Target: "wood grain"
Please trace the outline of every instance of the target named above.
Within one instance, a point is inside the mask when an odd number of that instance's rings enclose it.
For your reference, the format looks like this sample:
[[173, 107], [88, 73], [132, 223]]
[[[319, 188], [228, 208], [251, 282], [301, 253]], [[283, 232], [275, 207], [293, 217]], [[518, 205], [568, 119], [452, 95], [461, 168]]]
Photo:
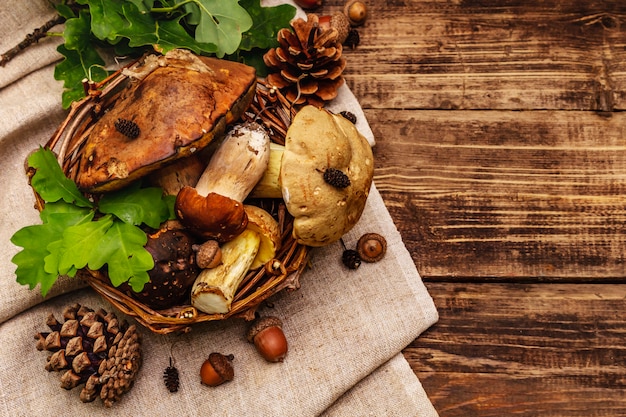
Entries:
[[626, 149], [624, 145], [625, 113], [617, 113], [608, 119], [592, 112], [558, 111], [509, 112], [505, 111], [399, 111], [388, 112], [369, 110], [367, 114], [377, 138], [375, 182], [399, 228], [421, 274], [428, 279], [447, 279], [451, 278], [515, 280], [524, 279], [622, 279], [625, 271], [626, 237], [623, 226], [626, 222]]
[[440, 321], [403, 351], [441, 416], [580, 416], [617, 416], [626, 414], [626, 374], [624, 364], [626, 357], [626, 329], [624, 325], [626, 288], [622, 285], [566, 284], [454, 284], [429, 283], [428, 287], [433, 295], [440, 314]]
[[[357, 48], [343, 50], [349, 64], [344, 77], [359, 100], [377, 140], [375, 182], [439, 310], [440, 320], [403, 351], [440, 416], [626, 416], [626, 286], [626, 227], [626, 2], [619, 0], [390, 0], [367, 0], [370, 13]], [[341, 9], [343, 0], [325, 0], [324, 13]]]
[[398, 109], [505, 109], [514, 110], [541, 109], [610, 111], [624, 109], [626, 96], [626, 40], [623, 35], [626, 24], [626, 3], [619, 1], [503, 1], [497, 0], [469, 1], [437, 1], [371, 2], [371, 18], [362, 30], [361, 42], [356, 53], [346, 52], [350, 63], [346, 74], [349, 84], [365, 108]]

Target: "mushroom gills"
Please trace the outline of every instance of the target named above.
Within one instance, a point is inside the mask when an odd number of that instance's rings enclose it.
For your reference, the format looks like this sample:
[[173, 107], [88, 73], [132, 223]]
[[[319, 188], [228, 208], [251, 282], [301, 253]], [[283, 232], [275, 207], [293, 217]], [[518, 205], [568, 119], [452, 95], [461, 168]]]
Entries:
[[252, 230], [247, 229], [230, 241], [222, 245], [222, 262], [219, 266], [201, 271], [192, 287], [191, 302], [194, 307], [208, 314], [229, 313], [237, 289], [250, 268], [258, 252], [261, 240], [260, 234]]

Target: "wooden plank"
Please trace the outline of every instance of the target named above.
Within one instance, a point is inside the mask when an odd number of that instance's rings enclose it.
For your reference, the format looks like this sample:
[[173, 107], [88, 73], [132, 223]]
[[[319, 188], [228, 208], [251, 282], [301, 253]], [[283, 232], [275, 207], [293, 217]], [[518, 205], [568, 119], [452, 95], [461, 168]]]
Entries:
[[493, 416], [611, 416], [626, 415], [626, 331], [622, 318], [626, 316], [626, 287], [622, 285], [574, 284], [471, 284], [427, 283], [439, 311], [441, 320], [403, 351], [440, 415], [448, 417]]
[[380, 111], [368, 110], [366, 116], [375, 122], [372, 126], [377, 139], [375, 181], [422, 276], [427, 279], [492, 279], [504, 280], [537, 279], [574, 280], [597, 279], [613, 280], [626, 278], [626, 229], [626, 148], [625, 139], [626, 113], [616, 113], [609, 119], [590, 112], [428, 111]]
[[425, 0], [406, 2], [370, 2], [370, 17], [365, 26], [360, 29], [361, 43], [355, 51], [345, 50], [348, 63], [346, 78], [364, 108], [429, 109], [552, 109], [612, 111], [626, 108], [626, 3], [620, 0], [602, 1], [548, 0], [542, 2], [486, 0], [444, 1]]

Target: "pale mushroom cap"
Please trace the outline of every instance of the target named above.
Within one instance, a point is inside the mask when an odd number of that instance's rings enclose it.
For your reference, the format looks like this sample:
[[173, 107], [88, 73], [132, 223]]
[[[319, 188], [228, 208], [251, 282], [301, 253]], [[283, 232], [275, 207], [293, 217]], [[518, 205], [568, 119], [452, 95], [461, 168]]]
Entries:
[[[325, 110], [312, 106], [305, 106], [296, 114], [287, 133], [280, 174], [280, 181], [283, 197], [288, 210], [294, 217], [293, 234], [299, 243], [310, 246], [323, 246], [338, 240], [357, 223], [364, 209], [373, 178], [374, 164], [372, 149], [367, 141], [350, 121], [339, 115], [334, 115]], [[340, 189], [326, 183], [323, 177], [324, 171], [329, 168], [339, 169], [348, 176], [351, 184], [347, 188]]]
[[275, 257], [276, 252], [280, 249], [281, 241], [280, 228], [278, 222], [265, 210], [257, 206], [251, 205], [245, 205], [244, 207], [247, 214], [248, 220], [247, 228], [257, 232], [260, 236], [260, 246], [254, 261], [249, 269], [257, 269]]

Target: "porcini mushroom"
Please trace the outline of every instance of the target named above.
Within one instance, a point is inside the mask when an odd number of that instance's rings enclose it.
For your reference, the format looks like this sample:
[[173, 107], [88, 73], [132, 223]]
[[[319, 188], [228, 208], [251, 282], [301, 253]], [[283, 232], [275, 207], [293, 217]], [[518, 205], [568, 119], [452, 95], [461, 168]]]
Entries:
[[133, 69], [126, 71], [131, 81], [114, 105], [94, 124], [81, 151], [75, 181], [82, 190], [90, 192], [104, 192], [122, 188], [131, 182], [169, 164], [177, 159], [187, 157], [198, 152], [226, 130], [227, 125], [239, 119], [252, 101], [256, 88], [256, 74], [254, 68], [237, 62], [206, 57], [200, 57], [188, 51], [176, 49], [164, 55], [149, 55]]
[[[284, 147], [273, 145], [268, 169], [250, 195], [260, 198], [273, 198], [281, 196], [284, 200], [288, 211], [294, 218], [293, 235], [300, 244], [316, 247], [323, 246], [338, 240], [355, 225], [362, 213], [368, 196], [373, 178], [374, 163], [372, 150], [369, 144], [352, 123], [342, 116], [333, 114], [323, 109], [312, 106], [305, 106], [294, 117], [286, 135]], [[328, 177], [334, 177], [339, 180], [332, 185]], [[330, 170], [333, 175], [324, 175]]]
[[236, 126], [230, 130], [223, 142], [213, 155], [195, 187], [185, 186], [178, 193], [175, 204], [175, 211], [182, 224], [193, 233], [203, 238], [226, 242], [233, 239], [247, 227], [247, 216], [242, 202], [262, 176], [268, 165], [270, 150], [269, 146], [270, 140], [265, 130], [257, 123], [246, 123]]
[[259, 207], [245, 205], [249, 221], [246, 230], [230, 241], [225, 243], [221, 247], [221, 263], [216, 267], [202, 270], [198, 275], [192, 288], [191, 297], [191, 304], [199, 310], [209, 314], [220, 313], [226, 313], [230, 310], [236, 291], [249, 270], [257, 269], [273, 258], [280, 245], [280, 235], [278, 223], [269, 213]]

